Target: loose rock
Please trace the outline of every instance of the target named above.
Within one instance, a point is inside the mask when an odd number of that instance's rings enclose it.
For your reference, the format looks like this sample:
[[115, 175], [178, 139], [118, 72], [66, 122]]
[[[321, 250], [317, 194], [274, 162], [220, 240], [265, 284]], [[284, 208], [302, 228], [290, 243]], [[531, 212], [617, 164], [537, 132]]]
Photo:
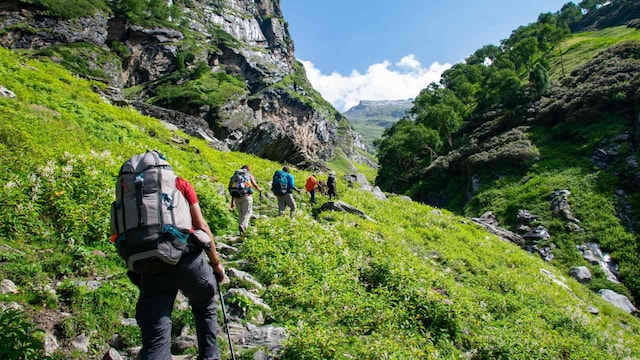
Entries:
[[87, 353], [89, 350], [89, 345], [90, 341], [89, 337], [84, 334], [82, 334], [78, 336], [72, 341], [72, 346], [78, 351], [82, 353]]
[[105, 360], [122, 360], [122, 357], [116, 349], [112, 348], [110, 348], [105, 354], [102, 359]]
[[16, 97], [15, 93], [14, 93], [8, 89], [2, 86], [0, 86], [0, 96], [11, 98], [15, 98]]
[[5, 294], [17, 294], [18, 292], [17, 286], [10, 280], [8, 279], [4, 279], [0, 284], [0, 293]]
[[55, 353], [59, 348], [59, 346], [56, 337], [52, 334], [48, 332], [44, 335], [43, 342], [43, 348], [46, 355], [51, 355]]
[[611, 290], [607, 289], [602, 289], [598, 292], [604, 299], [613, 305], [629, 313], [634, 313], [637, 309], [630, 301], [626, 296], [617, 293]]
[[582, 283], [587, 283], [591, 281], [592, 277], [592, 275], [588, 268], [584, 266], [579, 266], [581, 267], [574, 267], [570, 269], [570, 275], [579, 282]]

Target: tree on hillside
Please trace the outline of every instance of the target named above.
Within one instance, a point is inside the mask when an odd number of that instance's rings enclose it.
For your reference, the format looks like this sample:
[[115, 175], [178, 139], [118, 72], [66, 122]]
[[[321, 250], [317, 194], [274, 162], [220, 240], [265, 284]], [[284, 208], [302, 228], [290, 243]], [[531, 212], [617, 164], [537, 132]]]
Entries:
[[483, 90], [478, 107], [478, 111], [484, 111], [499, 105], [502, 105], [508, 108], [514, 107], [522, 102], [522, 83], [518, 75], [514, 70], [506, 69], [493, 69], [486, 78], [482, 86]]
[[481, 89], [481, 85], [483, 78], [484, 65], [480, 64], [476, 64], [472, 65], [463, 63], [460, 63], [447, 70], [442, 75], [441, 83], [444, 87], [450, 90], [466, 105], [467, 111], [471, 111], [477, 102], [477, 94]]
[[436, 130], [429, 128], [406, 119], [402, 119], [384, 132], [382, 138], [374, 142], [379, 151], [379, 162], [380, 166], [376, 183], [386, 189], [398, 192], [405, 189], [410, 185], [411, 179], [417, 175], [415, 172], [433, 161], [442, 145], [439, 135]]
[[577, 5], [581, 8], [588, 12], [595, 10], [601, 6], [608, 2], [608, 0], [583, 0]]
[[458, 98], [452, 90], [445, 88], [433, 83], [419, 94], [414, 102], [414, 106], [409, 112], [414, 115], [416, 124], [422, 124], [428, 128], [436, 130], [442, 139], [445, 139], [451, 148], [453, 144], [452, 134], [459, 129], [468, 113], [467, 108], [463, 102]]
[[535, 90], [537, 95], [542, 95], [549, 87], [549, 76], [547, 70], [543, 64], [539, 61], [534, 67], [532, 71], [530, 72], [529, 81], [532, 86]]
[[534, 64], [534, 56], [538, 53], [539, 49], [539, 43], [536, 37], [528, 37], [523, 39], [518, 42], [510, 49], [509, 54], [510, 59], [512, 60], [518, 70], [524, 68], [528, 70], [531, 70]]
[[576, 23], [582, 19], [583, 15], [581, 10], [579, 6], [572, 2], [568, 2], [561, 9], [558, 16], [558, 22], [557, 20], [558, 25], [566, 26], [570, 26]]
[[489, 59], [492, 63], [499, 57], [503, 55], [503, 52], [501, 48], [492, 44], [484, 46], [476, 51], [472, 55], [465, 59], [466, 64], [471, 65], [481, 65], [485, 64], [486, 60]]

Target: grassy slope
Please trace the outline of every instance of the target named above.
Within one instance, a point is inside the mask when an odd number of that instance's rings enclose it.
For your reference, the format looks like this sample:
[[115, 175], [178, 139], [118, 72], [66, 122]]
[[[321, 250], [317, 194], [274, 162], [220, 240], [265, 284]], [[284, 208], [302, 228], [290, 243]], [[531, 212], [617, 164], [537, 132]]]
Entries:
[[[345, 358], [374, 359], [448, 358], [475, 354], [477, 358], [529, 359], [536, 358], [611, 359], [640, 356], [640, 321], [610, 306], [573, 280], [567, 281], [571, 294], [540, 273], [541, 267], [559, 275], [557, 270], [514, 246], [495, 239], [461, 218], [433, 213], [432, 208], [394, 198], [384, 203], [356, 190], [344, 190], [341, 198], [366, 211], [377, 223], [342, 214], [323, 214], [317, 222], [303, 214], [294, 219], [276, 218], [259, 219], [256, 230], [245, 243], [241, 254], [251, 261], [251, 271], [267, 285], [264, 295], [273, 308], [272, 320], [292, 330], [284, 355], [290, 359]], [[92, 354], [66, 354], [64, 358], [93, 358], [101, 356], [101, 348], [114, 333], [127, 333], [132, 346], [137, 340], [135, 328], [122, 327], [119, 318], [133, 316], [136, 291], [124, 277], [121, 262], [108, 242], [108, 211], [118, 166], [130, 155], [152, 147], [165, 152], [178, 174], [190, 180], [195, 186], [206, 217], [218, 235], [226, 232], [235, 225], [212, 178], [219, 177], [224, 185], [228, 176], [243, 163], [252, 163], [258, 182], [265, 184], [279, 165], [244, 154], [216, 152], [199, 140], [191, 139], [188, 145], [171, 142], [172, 134], [158, 122], [130, 110], [111, 107], [90, 91], [90, 83], [72, 76], [58, 65], [24, 59], [0, 48], [0, 83], [18, 94], [16, 99], [0, 98], [0, 233], [2, 244], [20, 250], [0, 252], [0, 277], [13, 279], [21, 289], [18, 295], [0, 295], [0, 301], [19, 301], [31, 311], [46, 312], [50, 307], [74, 314], [62, 322], [62, 336], [70, 337], [85, 332], [91, 336]], [[113, 276], [94, 292], [72, 284], [71, 279]], [[191, 320], [188, 311], [174, 312], [174, 329]], [[64, 282], [54, 297], [44, 288], [60, 280]], [[596, 305], [602, 312], [596, 317], [587, 312], [587, 305]], [[307, 173], [294, 172], [300, 186]]]
[[[589, 286], [594, 290], [609, 288], [637, 298], [640, 287], [638, 264], [639, 243], [637, 237], [625, 231], [619, 220], [615, 215], [617, 202], [613, 194], [616, 187], [620, 185], [612, 174], [618, 168], [608, 171], [601, 171], [591, 164], [589, 158], [598, 144], [605, 139], [610, 139], [632, 128], [632, 119], [624, 119], [607, 114], [597, 124], [585, 125], [560, 124], [552, 129], [542, 126], [533, 126], [532, 140], [541, 153], [541, 160], [528, 169], [497, 171], [505, 177], [497, 179], [488, 172], [484, 176], [480, 192], [464, 210], [464, 214], [476, 216], [489, 210], [497, 214], [500, 221], [504, 226], [515, 229], [517, 210], [527, 208], [540, 217], [541, 224], [549, 228], [553, 241], [558, 247], [554, 252], [558, 258], [553, 262], [567, 273], [570, 267], [582, 265], [588, 266], [596, 278]], [[562, 45], [564, 66], [566, 74], [584, 64], [611, 45], [628, 40], [640, 40], [640, 31], [620, 26], [597, 31], [575, 34]], [[613, 258], [619, 263], [622, 277], [629, 289], [606, 281], [601, 270], [588, 264], [576, 251], [575, 246], [586, 242], [595, 242], [612, 251]], [[552, 214], [549, 196], [555, 189], [571, 189], [572, 195], [569, 199], [574, 213], [581, 222], [587, 233], [577, 234], [568, 232], [563, 221]], [[552, 68], [551, 77], [556, 80], [561, 77], [560, 59], [558, 55], [551, 59]]]
[[571, 38], [563, 42], [560, 48], [562, 49], [562, 59], [556, 54], [551, 60], [551, 70], [549, 75], [552, 80], [559, 80], [562, 76], [562, 62], [564, 65], [565, 75], [568, 75], [573, 70], [586, 63], [602, 51], [613, 45], [622, 41], [633, 40], [640, 40], [640, 31], [624, 26], [618, 26], [605, 29], [598, 31], [586, 32], [574, 34]]

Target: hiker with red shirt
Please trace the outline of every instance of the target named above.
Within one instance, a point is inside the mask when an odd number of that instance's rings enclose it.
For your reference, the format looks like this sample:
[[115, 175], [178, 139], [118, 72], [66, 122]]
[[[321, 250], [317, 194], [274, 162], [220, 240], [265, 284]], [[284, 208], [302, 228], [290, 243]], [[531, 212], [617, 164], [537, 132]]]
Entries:
[[[210, 360], [221, 359], [216, 337], [217, 327], [217, 314], [214, 299], [217, 283], [225, 280], [225, 271], [219, 259], [213, 239], [213, 235], [202, 213], [195, 190], [189, 182], [175, 175], [163, 155], [154, 150], [133, 157], [122, 166], [116, 186], [116, 200], [112, 205], [112, 228], [115, 234], [112, 238], [120, 255], [125, 261], [129, 270], [127, 274], [133, 283], [139, 287], [139, 293], [135, 318], [141, 330], [142, 344], [139, 359], [171, 360], [171, 315], [178, 290], [182, 291], [189, 299], [195, 323], [199, 353], [198, 359]], [[173, 250], [165, 251], [173, 245]], [[140, 250], [145, 244], [147, 248]]]

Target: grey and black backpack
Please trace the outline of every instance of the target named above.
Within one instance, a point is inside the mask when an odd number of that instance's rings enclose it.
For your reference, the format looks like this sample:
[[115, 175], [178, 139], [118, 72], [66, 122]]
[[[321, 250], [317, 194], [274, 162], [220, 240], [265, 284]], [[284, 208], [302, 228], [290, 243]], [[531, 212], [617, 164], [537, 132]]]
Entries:
[[116, 200], [111, 207], [111, 221], [112, 233], [116, 235], [115, 245], [120, 256], [124, 259], [129, 270], [140, 273], [153, 273], [167, 270], [179, 261], [186, 247], [192, 224], [189, 205], [185, 197], [176, 187], [176, 176], [166, 159], [158, 151], [150, 151], [132, 157], [122, 165], [116, 185]]
[[231, 177], [228, 188], [231, 196], [236, 198], [240, 198], [245, 195], [253, 193], [250, 174], [247, 170], [243, 169], [235, 171], [233, 176]]

